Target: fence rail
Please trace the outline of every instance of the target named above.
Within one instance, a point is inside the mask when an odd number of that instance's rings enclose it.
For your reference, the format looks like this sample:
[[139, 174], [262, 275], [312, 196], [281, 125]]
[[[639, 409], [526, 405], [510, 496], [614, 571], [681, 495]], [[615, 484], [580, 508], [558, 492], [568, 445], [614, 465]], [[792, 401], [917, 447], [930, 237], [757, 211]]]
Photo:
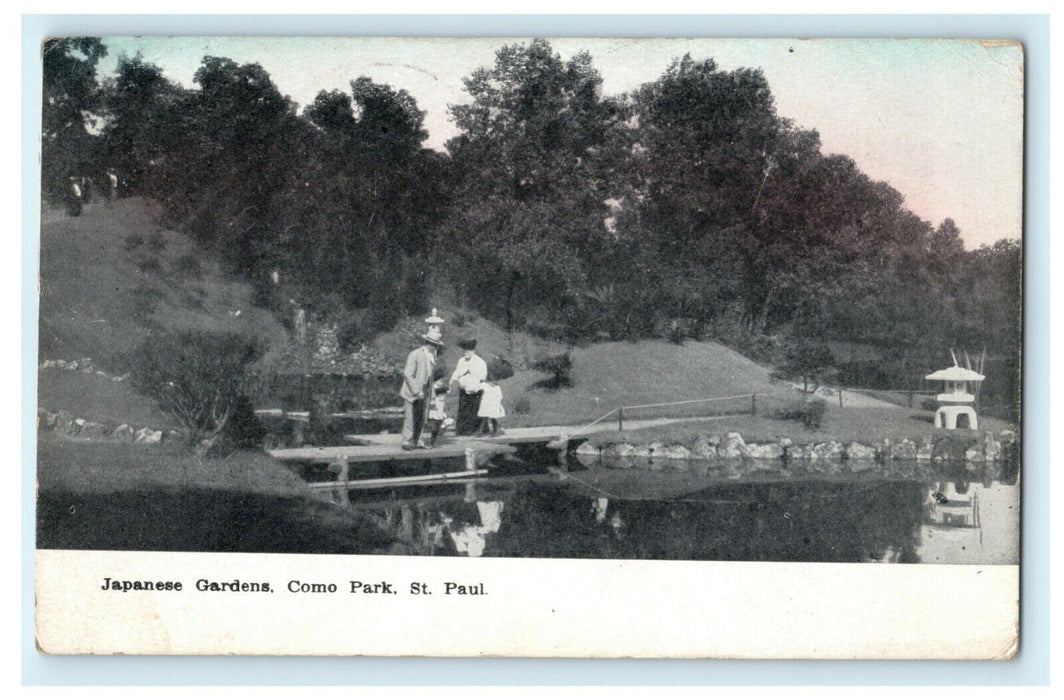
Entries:
[[615, 408], [567, 436], [572, 438], [585, 432], [594, 426], [615, 415], [618, 422], [618, 431], [624, 431], [624, 411], [628, 410], [630, 415], [631, 411], [652, 408], [662, 408], [712, 402], [731, 401], [739, 399], [750, 399], [750, 405], [749, 412], [755, 415], [757, 407], [757, 393], [695, 399], [661, 403], [628, 405]]

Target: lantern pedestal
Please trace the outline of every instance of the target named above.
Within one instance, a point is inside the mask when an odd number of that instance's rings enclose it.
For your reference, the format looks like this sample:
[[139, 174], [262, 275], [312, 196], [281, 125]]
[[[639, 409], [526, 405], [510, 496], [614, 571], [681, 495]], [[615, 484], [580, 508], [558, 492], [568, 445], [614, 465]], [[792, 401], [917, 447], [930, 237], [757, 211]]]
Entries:
[[953, 430], [958, 428], [958, 419], [962, 416], [966, 417], [968, 423], [967, 428], [973, 430], [978, 430], [978, 424], [977, 415], [973, 407], [965, 405], [948, 405], [940, 407], [936, 412], [935, 417], [935, 427]]

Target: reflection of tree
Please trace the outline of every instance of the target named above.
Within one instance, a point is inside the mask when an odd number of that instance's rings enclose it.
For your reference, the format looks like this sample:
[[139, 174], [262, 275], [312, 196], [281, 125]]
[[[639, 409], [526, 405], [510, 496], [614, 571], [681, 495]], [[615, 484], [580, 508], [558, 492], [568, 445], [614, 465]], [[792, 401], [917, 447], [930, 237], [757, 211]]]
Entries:
[[[942, 463], [925, 464], [919, 476], [904, 480], [816, 480], [764, 482], [729, 481], [665, 500], [622, 498], [572, 483], [518, 482], [494, 491], [468, 483], [465, 491], [414, 498], [386, 507], [380, 523], [418, 554], [462, 554], [507, 557], [825, 562], [857, 562], [874, 561], [908, 563], [919, 561], [920, 531], [928, 525], [970, 527], [979, 521], [976, 500], [959, 493], [970, 483], [977, 492], [986, 481], [1016, 484], [1016, 464]], [[646, 472], [646, 479], [657, 482], [661, 474]]]
[[[719, 560], [856, 562], [888, 557], [903, 562], [916, 562], [915, 543], [924, 514], [925, 486], [915, 482], [847, 483], [806, 482], [782, 484], [723, 484], [675, 502], [609, 500], [610, 517], [597, 525], [593, 504], [586, 496], [575, 496], [561, 486], [529, 485], [516, 491], [508, 506], [507, 517], [491, 554], [497, 556]], [[623, 525], [611, 526], [614, 514]]]
[[1001, 471], [999, 478], [1000, 482], [1005, 485], [1012, 486], [1017, 484], [1019, 469], [1019, 459], [1015, 457], [1002, 462]]
[[[524, 485], [516, 491], [507, 503], [507, 517], [500, 529], [491, 555], [505, 557], [546, 557], [601, 558], [624, 557], [610, 528], [596, 525], [596, 518], [591, 504], [586, 497], [573, 495], [562, 487], [553, 485], [537, 486]], [[616, 503], [611, 500], [610, 509]]]

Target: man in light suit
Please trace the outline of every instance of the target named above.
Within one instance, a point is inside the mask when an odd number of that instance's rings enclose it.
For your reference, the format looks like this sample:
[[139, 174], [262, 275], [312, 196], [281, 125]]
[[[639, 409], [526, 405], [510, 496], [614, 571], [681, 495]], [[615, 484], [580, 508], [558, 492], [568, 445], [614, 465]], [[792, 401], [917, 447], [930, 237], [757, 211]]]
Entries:
[[434, 374], [437, 352], [443, 345], [438, 328], [432, 328], [429, 333], [422, 336], [424, 343], [409, 354], [405, 366], [400, 394], [404, 401], [404, 415], [401, 446], [403, 450], [412, 450], [418, 448], [427, 448], [420, 440], [429, 407], [432, 402], [434, 391]]

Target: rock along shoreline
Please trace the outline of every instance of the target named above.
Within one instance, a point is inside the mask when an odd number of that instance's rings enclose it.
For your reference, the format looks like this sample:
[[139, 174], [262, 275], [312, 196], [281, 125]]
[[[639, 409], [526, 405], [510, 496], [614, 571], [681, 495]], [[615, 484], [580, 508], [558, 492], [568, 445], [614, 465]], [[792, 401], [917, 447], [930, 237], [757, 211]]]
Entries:
[[1019, 442], [1015, 431], [1002, 430], [996, 433], [988, 431], [975, 435], [928, 435], [894, 441], [886, 438], [872, 443], [854, 442], [845, 443], [833, 440], [799, 443], [785, 437], [773, 442], [746, 442], [740, 432], [701, 435], [690, 445], [653, 442], [647, 444], [613, 443], [599, 447], [587, 441], [577, 447], [575, 454], [585, 462], [599, 461], [608, 462], [630, 458], [666, 461], [744, 459], [790, 462], [870, 462], [915, 461], [938, 462], [942, 461], [995, 462], [1013, 459], [1018, 453]]

